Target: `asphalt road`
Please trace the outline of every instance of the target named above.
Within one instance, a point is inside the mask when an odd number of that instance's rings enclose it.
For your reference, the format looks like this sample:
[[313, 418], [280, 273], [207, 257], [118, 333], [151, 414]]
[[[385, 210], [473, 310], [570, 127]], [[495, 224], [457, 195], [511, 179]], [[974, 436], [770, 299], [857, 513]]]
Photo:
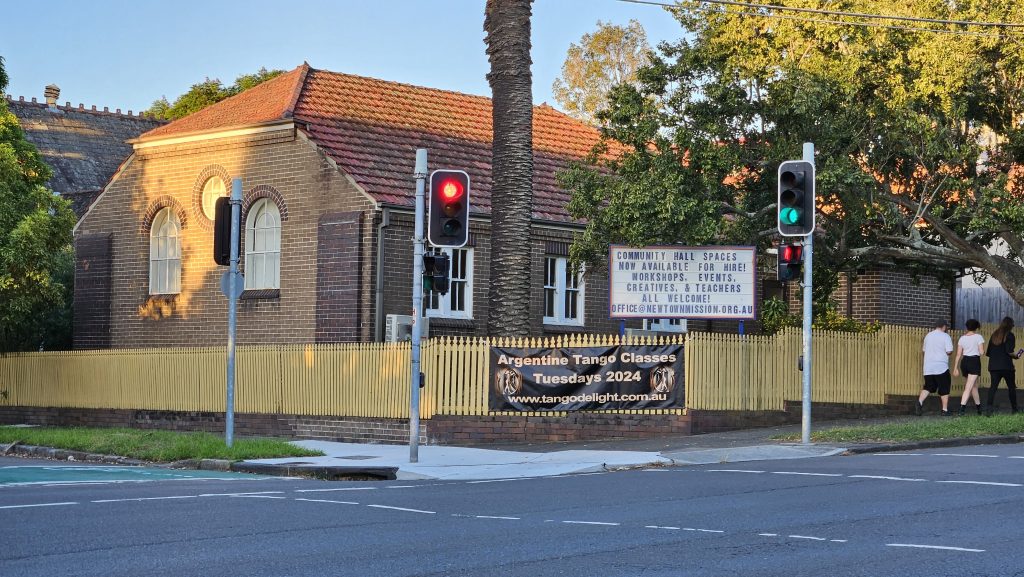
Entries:
[[[52, 480], [11, 481], [10, 458], [0, 462], [0, 576], [180, 576], [206, 574], [222, 576], [661, 576], [785, 575], [790, 576], [1024, 576], [1024, 445], [994, 445], [918, 452], [713, 465], [503, 481], [449, 482], [340, 482], [244, 477], [190, 479], [186, 478], [75, 481], [54, 472]], [[17, 460], [13, 464], [55, 467], [55, 463]]]

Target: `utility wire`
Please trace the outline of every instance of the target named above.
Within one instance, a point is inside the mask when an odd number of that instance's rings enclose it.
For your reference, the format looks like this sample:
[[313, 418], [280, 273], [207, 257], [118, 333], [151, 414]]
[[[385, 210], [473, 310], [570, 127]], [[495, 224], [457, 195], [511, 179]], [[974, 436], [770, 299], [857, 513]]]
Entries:
[[[694, 0], [702, 4], [713, 4], [780, 11], [786, 11], [859, 18], [916, 22], [936, 24], [986, 27], [1009, 28], [1024, 28], [1024, 24], [997, 22], [988, 22], [936, 19], [919, 17], [899, 16], [839, 11], [745, 2], [734, 0]], [[618, 0], [624, 2], [659, 6], [669, 8], [686, 8], [677, 4], [666, 3], [649, 0]], [[846, 22], [840, 22], [845, 24], [860, 25], [860, 23]], [[938, 31], [927, 27], [926, 31]], [[769, 16], [764, 14], [757, 14], [763, 16]], [[831, 23], [836, 21], [827, 21]]]

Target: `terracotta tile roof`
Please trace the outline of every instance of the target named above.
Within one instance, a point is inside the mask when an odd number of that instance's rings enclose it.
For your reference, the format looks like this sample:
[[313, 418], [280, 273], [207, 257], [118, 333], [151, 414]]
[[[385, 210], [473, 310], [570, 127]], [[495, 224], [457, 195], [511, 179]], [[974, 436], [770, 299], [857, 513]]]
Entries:
[[[237, 126], [293, 117], [316, 144], [376, 200], [388, 204], [412, 207], [414, 191], [413, 169], [416, 148], [428, 148], [429, 169], [444, 168], [461, 169], [471, 174], [473, 213], [490, 213], [491, 163], [491, 102], [489, 98], [319, 70], [304, 66], [192, 115], [143, 135], [144, 139]], [[599, 138], [598, 130], [544, 105], [534, 107], [534, 218], [548, 221], [573, 222], [565, 210], [570, 196], [556, 185], [555, 175], [569, 160], [583, 158]]]
[[308, 66], [301, 66], [291, 71], [285, 73], [234, 96], [144, 134], [142, 139], [160, 138], [228, 128], [252, 125], [289, 118], [297, 94]]

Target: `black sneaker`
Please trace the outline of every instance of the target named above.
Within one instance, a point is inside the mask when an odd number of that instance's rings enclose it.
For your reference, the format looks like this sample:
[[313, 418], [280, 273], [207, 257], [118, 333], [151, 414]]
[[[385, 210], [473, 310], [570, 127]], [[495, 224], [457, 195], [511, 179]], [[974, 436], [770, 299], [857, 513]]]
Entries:
[[923, 405], [919, 401], [915, 403], [914, 414], [917, 416], [922, 416], [923, 414]]
[[942, 412], [941, 410], [941, 416], [944, 417], [950, 417], [954, 414], [947, 410], [943, 410]]
[[958, 416], [965, 416], [966, 412], [966, 407], [962, 405], [961, 405], [958, 410]]

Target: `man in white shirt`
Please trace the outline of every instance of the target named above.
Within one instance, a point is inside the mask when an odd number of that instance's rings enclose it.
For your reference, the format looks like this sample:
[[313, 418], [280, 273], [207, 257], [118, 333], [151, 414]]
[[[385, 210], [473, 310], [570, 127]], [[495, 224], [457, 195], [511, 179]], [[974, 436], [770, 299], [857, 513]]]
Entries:
[[948, 324], [946, 320], [938, 320], [935, 324], [935, 329], [927, 334], [923, 343], [924, 358], [923, 362], [924, 384], [915, 407], [915, 414], [919, 416], [923, 414], [923, 403], [931, 393], [937, 393], [940, 397], [943, 416], [950, 416], [948, 409], [948, 402], [951, 385], [951, 377], [949, 369], [949, 358], [953, 351], [953, 345], [951, 337], [947, 333]]

